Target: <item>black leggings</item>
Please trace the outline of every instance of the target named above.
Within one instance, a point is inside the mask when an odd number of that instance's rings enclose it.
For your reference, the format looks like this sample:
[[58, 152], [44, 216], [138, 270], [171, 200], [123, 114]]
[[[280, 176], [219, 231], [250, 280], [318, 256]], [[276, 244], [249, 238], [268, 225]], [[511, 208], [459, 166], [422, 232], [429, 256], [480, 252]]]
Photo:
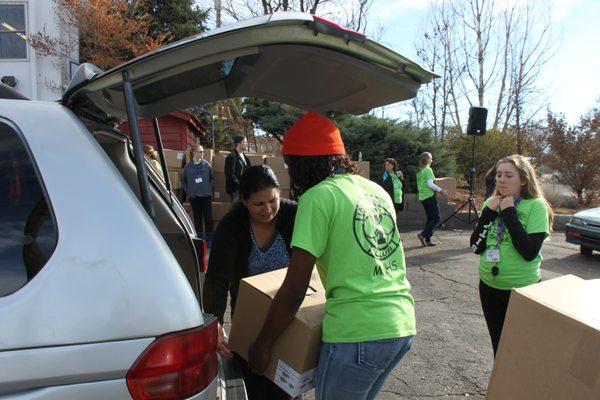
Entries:
[[[198, 236], [205, 239], [212, 237], [213, 232], [212, 209], [211, 197], [197, 197], [189, 200], [193, 211], [194, 221], [195, 228]], [[206, 236], [202, 233], [205, 232]]]
[[510, 290], [502, 290], [493, 288], [487, 285], [480, 280], [479, 285], [479, 290], [480, 298], [484, 315], [491, 340], [495, 357], [497, 352], [507, 309], [511, 292]]

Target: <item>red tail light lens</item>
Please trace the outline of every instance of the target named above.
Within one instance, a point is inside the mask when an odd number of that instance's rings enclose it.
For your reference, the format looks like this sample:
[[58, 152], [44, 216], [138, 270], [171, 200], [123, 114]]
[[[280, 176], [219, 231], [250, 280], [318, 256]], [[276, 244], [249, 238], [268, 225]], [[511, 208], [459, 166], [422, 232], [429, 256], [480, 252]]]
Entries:
[[217, 355], [216, 351], [217, 343], [217, 320], [213, 319], [209, 324], [196, 329], [180, 332], [162, 337], [153, 342], [144, 352], [129, 371], [126, 378], [129, 390], [134, 400], [168, 400], [183, 399], [194, 395], [205, 389], [214, 379], [218, 373]]

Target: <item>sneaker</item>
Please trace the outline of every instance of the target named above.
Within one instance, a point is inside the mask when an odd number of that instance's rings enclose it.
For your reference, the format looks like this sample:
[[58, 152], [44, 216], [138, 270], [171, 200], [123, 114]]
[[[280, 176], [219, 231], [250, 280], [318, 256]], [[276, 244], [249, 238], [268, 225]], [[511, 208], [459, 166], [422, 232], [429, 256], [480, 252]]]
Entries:
[[431, 247], [436, 246], [436, 243], [429, 241], [427, 241], [426, 244], [426, 246]]
[[425, 239], [420, 232], [419, 234], [418, 232], [417, 237], [419, 239], [423, 246], [427, 246]]

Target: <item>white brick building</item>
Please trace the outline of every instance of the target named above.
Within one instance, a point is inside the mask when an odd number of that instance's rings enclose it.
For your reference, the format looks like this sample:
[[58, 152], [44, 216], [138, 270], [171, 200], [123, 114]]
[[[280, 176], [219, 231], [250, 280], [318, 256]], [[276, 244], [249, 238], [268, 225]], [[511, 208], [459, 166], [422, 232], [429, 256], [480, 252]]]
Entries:
[[28, 44], [27, 39], [30, 35], [43, 31], [51, 37], [66, 40], [77, 41], [76, 36], [63, 27], [59, 26], [55, 13], [55, 5], [53, 0], [0, 0], [0, 78], [5, 83], [10, 84], [15, 83], [14, 87], [28, 98], [36, 100], [54, 100], [59, 99], [78, 64], [78, 56], [77, 52], [59, 57], [37, 57], [33, 48]]

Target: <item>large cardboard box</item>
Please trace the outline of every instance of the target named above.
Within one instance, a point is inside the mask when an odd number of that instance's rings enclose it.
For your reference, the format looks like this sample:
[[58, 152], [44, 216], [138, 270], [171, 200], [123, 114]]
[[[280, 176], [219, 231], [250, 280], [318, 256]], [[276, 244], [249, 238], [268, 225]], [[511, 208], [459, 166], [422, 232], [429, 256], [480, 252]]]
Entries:
[[291, 198], [291, 194], [289, 189], [281, 189], [280, 192], [280, 197], [283, 198], [289, 199]]
[[[298, 396], [314, 386], [314, 373], [318, 360], [322, 331], [322, 321], [325, 311], [325, 293], [317, 274], [313, 273], [307, 294], [293, 321], [277, 340], [271, 348], [271, 357], [265, 375], [293, 397]], [[233, 318], [229, 343], [230, 348], [247, 360], [249, 346], [254, 342], [265, 320], [273, 298], [284, 280], [287, 269], [282, 269], [271, 272], [243, 279], [240, 283], [235, 312]]]
[[226, 213], [230, 210], [231, 204], [230, 202], [223, 202], [213, 201], [212, 204], [212, 212], [213, 220], [221, 220]]
[[177, 189], [181, 188], [181, 171], [177, 170], [169, 170], [168, 173], [171, 186], [172, 189]]
[[216, 188], [221, 188], [224, 190], [226, 186], [226, 182], [225, 173], [223, 172], [213, 171], [214, 181], [214, 186], [216, 191]]
[[264, 164], [265, 155], [261, 154], [257, 154], [247, 153], [245, 155], [247, 156], [249, 160], [251, 165], [259, 165]]
[[167, 149], [163, 149], [164, 151], [165, 159], [168, 169], [175, 168], [181, 168], [184, 166], [186, 157], [185, 156], [185, 152], [183, 151]]
[[214, 150], [205, 148], [204, 151], [203, 159], [210, 163], [212, 166], [213, 162], [214, 154]]
[[441, 177], [443, 178], [438, 178], [434, 180], [434, 183], [438, 186], [447, 191], [451, 197], [457, 196], [456, 195], [456, 179], [451, 177]]
[[368, 161], [352, 161], [352, 163], [356, 165], [361, 171], [360, 175], [367, 179], [370, 179], [370, 162]]
[[267, 165], [276, 172], [277, 175], [284, 172], [287, 173], [288, 167], [284, 160], [284, 156], [267, 156], [264, 161], [266, 165]]
[[276, 176], [279, 183], [281, 189], [285, 189], [289, 191], [291, 183], [289, 174], [285, 171], [279, 171], [281, 172], [276, 172]]
[[224, 172], [225, 170], [225, 164], [226, 156], [220, 155], [214, 155], [213, 158], [212, 166], [213, 168], [213, 172]]
[[224, 188], [218, 188], [216, 186], [213, 192], [213, 200], [219, 202], [225, 202], [230, 201], [230, 199], [227, 194]]
[[566, 275], [561, 277], [512, 291], [501, 339], [488, 389], [486, 400], [600, 400], [600, 279], [587, 281], [572, 275]]

